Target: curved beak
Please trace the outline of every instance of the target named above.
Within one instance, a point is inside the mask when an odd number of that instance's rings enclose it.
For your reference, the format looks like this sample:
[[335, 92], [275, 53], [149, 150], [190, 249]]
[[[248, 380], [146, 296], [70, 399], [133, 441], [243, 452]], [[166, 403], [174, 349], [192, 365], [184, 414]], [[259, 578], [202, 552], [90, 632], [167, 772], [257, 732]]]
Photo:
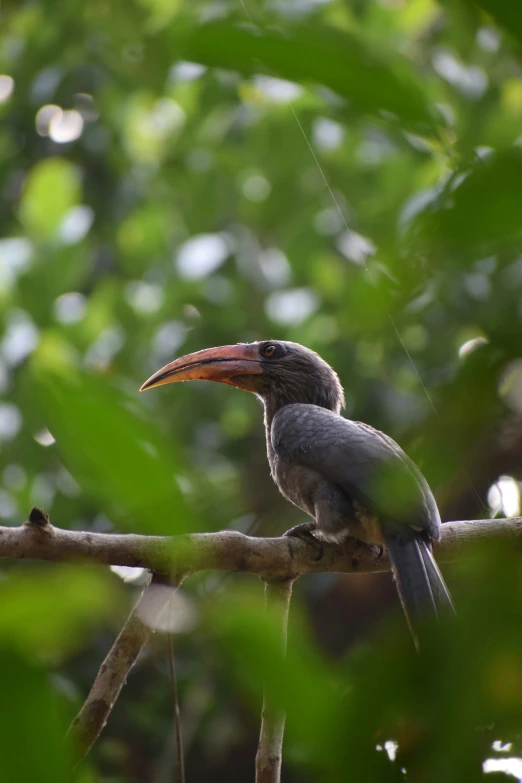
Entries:
[[252, 386], [244, 376], [260, 375], [262, 372], [257, 345], [247, 344], [237, 344], [212, 348], [199, 351], [179, 358], [162, 368], [154, 374], [141, 386], [140, 391], [144, 391], [168, 383], [193, 380], [217, 381], [248, 390], [253, 390]]

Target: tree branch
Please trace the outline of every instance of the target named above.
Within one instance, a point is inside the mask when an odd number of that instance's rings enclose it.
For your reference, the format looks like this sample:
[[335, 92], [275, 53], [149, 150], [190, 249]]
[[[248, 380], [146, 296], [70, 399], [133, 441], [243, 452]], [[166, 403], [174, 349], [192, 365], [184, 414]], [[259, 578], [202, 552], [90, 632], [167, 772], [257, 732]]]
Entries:
[[[285, 722], [285, 713], [271, 704], [265, 690], [263, 700], [260, 735], [256, 759], [256, 783], [280, 783], [282, 759], [282, 751]], [[267, 609], [272, 608], [279, 614], [281, 636], [280, 640], [282, 651], [286, 652], [288, 620], [292, 590], [293, 579], [267, 581], [265, 587], [265, 600]]]
[[[290, 537], [258, 538], [231, 531], [174, 536], [170, 537], [72, 531], [54, 527], [46, 514], [38, 509], [32, 509], [27, 522], [18, 527], [0, 527], [0, 558], [33, 559], [141, 567], [158, 574], [167, 574], [170, 581], [178, 583], [182, 577], [199, 570], [214, 569], [257, 574], [267, 582], [267, 601], [278, 600], [281, 608], [282, 643], [286, 645], [286, 628], [292, 581], [300, 575], [319, 572], [359, 573], [390, 570], [389, 561], [380, 547], [366, 545], [349, 538], [342, 546], [323, 545], [321, 557], [317, 556], [317, 548], [300, 539]], [[153, 631], [137, 615], [153, 585], [148, 584], [103, 663], [85, 703], [69, 729], [85, 755], [103, 729], [129, 672]], [[504, 519], [451, 522], [443, 525], [441, 541], [434, 545], [439, 562], [454, 560], [470, 543], [492, 538], [507, 538], [515, 541], [522, 540], [522, 517]], [[278, 780], [285, 716], [272, 714], [269, 705], [264, 702], [260, 742], [256, 764], [258, 780], [270, 782]]]
[[130, 614], [128, 619], [103, 662], [93, 685], [81, 709], [71, 725], [68, 733], [71, 737], [82, 758], [87, 754], [105, 726], [122, 688], [126, 681], [129, 672], [141, 651], [147, 643], [152, 633], [152, 628], [142, 622], [138, 615], [141, 604], [146, 600], [146, 596], [151, 586], [150, 582], [145, 587], [138, 601]]
[[[322, 557], [318, 558], [315, 548], [299, 539], [289, 537], [263, 538], [249, 536], [233, 531], [184, 535], [168, 537], [127, 534], [111, 534], [65, 530], [55, 527], [44, 518], [37, 522], [32, 519], [20, 527], [0, 527], [0, 558], [23, 559], [28, 558], [55, 561], [79, 562], [143, 567], [157, 573], [189, 573], [201, 570], [212, 569], [252, 573], [266, 579], [293, 578], [307, 573], [328, 572], [355, 573], [389, 571], [389, 561], [380, 548], [349, 539], [342, 545], [324, 545]], [[441, 541], [434, 546], [438, 562], [447, 562], [456, 558], [470, 543], [491, 538], [508, 538], [522, 541], [522, 517], [503, 519], [450, 522], [443, 525]]]

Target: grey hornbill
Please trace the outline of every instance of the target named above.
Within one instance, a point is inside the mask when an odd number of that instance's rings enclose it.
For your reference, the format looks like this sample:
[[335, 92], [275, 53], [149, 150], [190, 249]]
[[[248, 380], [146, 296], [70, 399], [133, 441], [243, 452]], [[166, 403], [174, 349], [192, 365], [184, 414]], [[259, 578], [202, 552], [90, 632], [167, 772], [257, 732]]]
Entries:
[[368, 543], [386, 545], [400, 597], [412, 632], [416, 635], [419, 618], [426, 614], [437, 615], [445, 607], [452, 608], [450, 595], [431, 552], [431, 540], [440, 537], [440, 517], [432, 492], [418, 468], [391, 438], [366, 424], [345, 419], [339, 414], [344, 404], [343, 389], [335, 371], [314, 352], [296, 343], [277, 341], [264, 341], [206, 349], [177, 359], [154, 374], [141, 386], [141, 391], [172, 382], [192, 380], [209, 380], [221, 382], [255, 393], [264, 403], [267, 450], [272, 476], [284, 496], [314, 519], [307, 527], [320, 539], [337, 543], [349, 535]]

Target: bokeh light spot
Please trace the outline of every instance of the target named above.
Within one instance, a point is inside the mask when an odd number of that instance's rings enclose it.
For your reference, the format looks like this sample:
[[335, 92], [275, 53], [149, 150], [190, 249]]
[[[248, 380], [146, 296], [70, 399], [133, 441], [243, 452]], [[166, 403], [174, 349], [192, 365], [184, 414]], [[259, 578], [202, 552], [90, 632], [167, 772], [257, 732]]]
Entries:
[[370, 239], [353, 231], [345, 231], [338, 239], [336, 245], [338, 249], [346, 259], [359, 265], [364, 265], [368, 257], [376, 252], [376, 247]]
[[91, 207], [84, 205], [77, 205], [66, 212], [58, 229], [58, 235], [63, 244], [70, 245], [76, 244], [85, 238], [89, 231], [94, 221], [94, 212]]
[[39, 135], [45, 137], [49, 136], [50, 123], [54, 116], [59, 116], [62, 114], [62, 110], [58, 105], [52, 104], [48, 104], [41, 107], [38, 111], [35, 119], [36, 129]]
[[503, 475], [491, 486], [488, 492], [488, 503], [491, 509], [495, 514], [500, 513], [507, 517], [520, 516], [520, 490], [518, 482], [512, 477]]
[[308, 288], [298, 288], [289, 290], [273, 292], [267, 299], [265, 305], [265, 309], [268, 316], [274, 323], [285, 325], [300, 325], [316, 311], [319, 305], [319, 298], [313, 290]]
[[11, 403], [0, 403], [0, 441], [6, 441], [13, 440], [18, 434], [22, 425], [22, 416], [18, 407]]
[[49, 123], [49, 135], [51, 139], [57, 143], [68, 143], [77, 140], [81, 135], [83, 131], [84, 123], [83, 119], [80, 113], [74, 109], [70, 110], [57, 112], [53, 114]]
[[267, 199], [271, 192], [271, 186], [268, 180], [263, 176], [259, 174], [255, 174], [248, 177], [242, 182], [241, 189], [244, 196], [250, 201], [256, 203], [264, 201]]
[[332, 152], [339, 148], [343, 141], [345, 136], [345, 130], [340, 124], [326, 117], [319, 117], [314, 122], [312, 130], [312, 137], [313, 145], [323, 152]]
[[465, 358], [476, 350], [483, 345], [488, 344], [488, 340], [485, 337], [479, 336], [473, 338], [466, 341], [459, 347], [458, 351], [458, 355], [461, 360]]
[[54, 437], [48, 429], [44, 428], [33, 435], [35, 441], [41, 446], [48, 447], [52, 445], [56, 442]]
[[164, 300], [164, 294], [161, 285], [136, 280], [128, 283], [125, 289], [125, 296], [127, 301], [136, 312], [142, 314], [147, 314], [155, 312], [160, 308]]
[[196, 280], [204, 278], [220, 267], [230, 255], [231, 249], [229, 237], [224, 234], [209, 234], [197, 235], [184, 242], [178, 250], [176, 261], [176, 268], [181, 277], [191, 280]]
[[8, 75], [2, 74], [0, 77], [0, 103], [4, 103], [9, 99], [12, 94], [14, 90], [14, 79]]
[[141, 621], [156, 631], [171, 633], [186, 633], [194, 628], [198, 619], [197, 611], [192, 601], [178, 589], [164, 585], [151, 585], [146, 592], [137, 607], [137, 614]]
[[4, 337], [0, 345], [0, 352], [8, 365], [16, 366], [32, 353], [38, 343], [39, 338], [39, 334], [38, 330], [26, 312], [21, 310], [15, 310], [10, 312], [7, 320], [7, 327], [5, 331]]
[[276, 103], [287, 103], [291, 102], [300, 96], [304, 89], [298, 84], [288, 81], [268, 76], [261, 75], [254, 78], [254, 83], [256, 88], [267, 98]]
[[77, 292], [68, 292], [57, 298], [54, 303], [54, 316], [60, 323], [67, 324], [77, 323], [82, 320], [85, 314], [86, 306], [86, 301], [85, 296]]

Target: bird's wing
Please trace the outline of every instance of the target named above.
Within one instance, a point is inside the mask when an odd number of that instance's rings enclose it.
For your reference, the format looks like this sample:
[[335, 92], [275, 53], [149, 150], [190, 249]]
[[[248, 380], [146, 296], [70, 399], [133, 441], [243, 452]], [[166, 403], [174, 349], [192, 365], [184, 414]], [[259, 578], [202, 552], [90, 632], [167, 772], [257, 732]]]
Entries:
[[367, 510], [377, 515], [384, 529], [393, 535], [401, 535], [407, 526], [428, 532], [431, 537], [438, 539], [440, 535], [440, 520], [438, 510], [429, 486], [417, 467], [390, 437], [366, 424], [349, 420], [318, 406], [292, 403], [279, 409], [273, 419], [271, 433], [272, 446], [279, 458], [313, 469], [361, 503]]

